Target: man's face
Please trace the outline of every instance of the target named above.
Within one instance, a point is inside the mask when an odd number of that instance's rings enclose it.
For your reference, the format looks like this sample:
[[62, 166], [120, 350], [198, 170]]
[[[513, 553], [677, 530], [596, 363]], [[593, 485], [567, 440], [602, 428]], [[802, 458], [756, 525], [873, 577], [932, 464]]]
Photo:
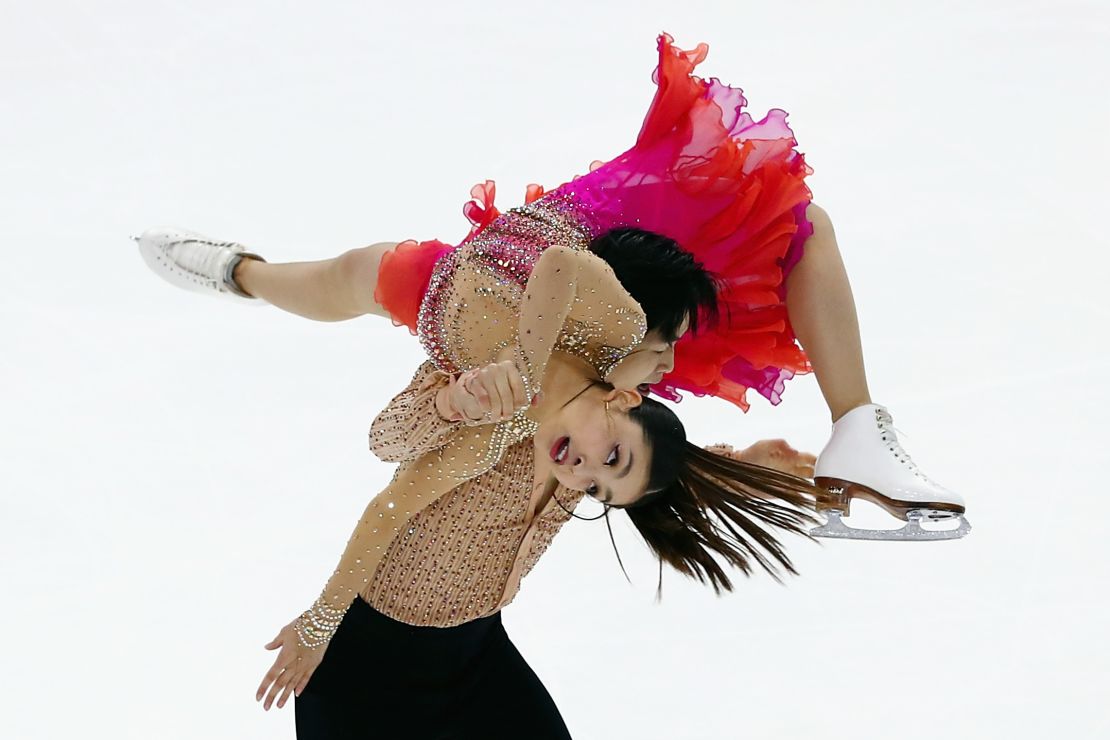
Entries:
[[[606, 379], [617, 389], [638, 389], [643, 390], [646, 386], [660, 382], [664, 375], [674, 368], [674, 350], [675, 342], [668, 342], [656, 329], [652, 329], [645, 336], [617, 366]], [[679, 328], [678, 334], [679, 338], [689, 329], [689, 321], [687, 317]]]

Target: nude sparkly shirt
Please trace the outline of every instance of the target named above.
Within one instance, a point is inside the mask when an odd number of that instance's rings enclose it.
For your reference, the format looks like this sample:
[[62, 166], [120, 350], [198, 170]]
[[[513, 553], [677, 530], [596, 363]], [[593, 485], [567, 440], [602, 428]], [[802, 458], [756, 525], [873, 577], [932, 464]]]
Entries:
[[313, 607], [302, 616], [312, 633], [327, 640], [357, 594], [385, 615], [412, 625], [449, 627], [492, 614], [512, 601], [520, 586], [584, 494], [555, 484], [546, 488], [552, 495], [537, 512], [546, 487], [535, 485], [533, 434], [538, 426], [522, 410], [507, 421], [474, 426], [442, 419], [435, 408], [435, 394], [457, 373], [516, 355], [532, 391], [538, 390], [551, 352], [564, 351], [587, 360], [602, 380], [646, 334], [646, 315], [620, 284], [609, 265], [587, 249], [590, 236], [559, 202], [540, 201], [508, 211], [437, 262], [420, 310], [418, 334], [430, 357], [370, 426], [370, 447], [381, 459], [400, 463], [390, 484], [369, 503], [348, 542], [337, 567]]

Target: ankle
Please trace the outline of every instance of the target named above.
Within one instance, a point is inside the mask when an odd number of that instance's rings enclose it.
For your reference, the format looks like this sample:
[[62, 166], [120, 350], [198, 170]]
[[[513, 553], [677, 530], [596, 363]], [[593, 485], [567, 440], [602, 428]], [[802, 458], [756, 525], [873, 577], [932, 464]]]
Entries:
[[872, 404], [873, 402], [868, 394], [850, 402], [844, 403], [839, 403], [835, 406], [830, 406], [830, 413], [832, 422], [835, 423], [842, 417], [849, 412], [864, 405]]
[[256, 297], [244, 285], [250, 281], [249, 275], [246, 274], [251, 268], [247, 267], [250, 263], [264, 261], [249, 255], [237, 254], [229, 263], [226, 282], [233, 288], [250, 297]]

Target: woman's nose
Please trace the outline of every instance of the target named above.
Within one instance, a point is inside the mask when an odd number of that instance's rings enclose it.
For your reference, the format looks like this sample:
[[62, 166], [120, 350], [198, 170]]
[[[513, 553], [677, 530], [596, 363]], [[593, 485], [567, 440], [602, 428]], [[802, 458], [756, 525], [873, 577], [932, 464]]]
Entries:
[[580, 483], [587, 477], [588, 473], [586, 469], [585, 460], [581, 457], [576, 457], [570, 467], [570, 472], [573, 479], [576, 484]]

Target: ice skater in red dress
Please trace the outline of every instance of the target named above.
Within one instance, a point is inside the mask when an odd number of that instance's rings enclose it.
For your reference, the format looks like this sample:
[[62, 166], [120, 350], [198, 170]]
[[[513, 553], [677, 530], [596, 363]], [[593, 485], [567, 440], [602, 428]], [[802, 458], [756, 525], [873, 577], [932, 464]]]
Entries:
[[[924, 474], [900, 444], [889, 409], [872, 401], [866, 378], [855, 305], [830, 218], [814, 201], [805, 179], [811, 173], [781, 109], [772, 109], [758, 122], [742, 109], [747, 104], [741, 89], [692, 74], [708, 53], [706, 44], [682, 51], [668, 34], [658, 36], [659, 61], [653, 77], [657, 89], [633, 147], [548, 192], [538, 185], [529, 186], [524, 205], [502, 213], [493, 205], [494, 183], [475, 186], [465, 212], [473, 226], [461, 243], [497, 233], [489, 252], [496, 270], [497, 248], [516, 261], [504, 269], [507, 280], [527, 281], [528, 265], [550, 244], [519, 227], [540, 217], [574, 228], [589, 245], [620, 228], [676, 242], [716, 278], [721, 320], [680, 336], [649, 335], [644, 341], [659, 359], [640, 389], [676, 402], [682, 392], [718, 396], [747, 412], [749, 388], [778, 405], [787, 379], [813, 371], [831, 413], [831, 436], [816, 461], [813, 478], [826, 493], [818, 505], [828, 519], [811, 533], [817, 536], [862, 539], [929, 540], [960, 538], [969, 531], [963, 498]], [[148, 263], [164, 277], [185, 288], [217, 293], [237, 301], [273, 305], [317, 320], [340, 320], [370, 313], [388, 317], [418, 335], [433, 358], [438, 328], [428, 318], [449, 277], [454, 246], [437, 240], [376, 243], [321, 262], [272, 264], [239, 243], [218, 241], [181, 229], [151, 229], [136, 239]], [[854, 498], [867, 499], [907, 523], [899, 529], [862, 529], [842, 523]], [[328, 295], [312, 294], [303, 287], [311, 280], [328, 287]], [[946, 520], [956, 523], [949, 527], [920, 524]], [[640, 278], [665, 282], [665, 273]]]

